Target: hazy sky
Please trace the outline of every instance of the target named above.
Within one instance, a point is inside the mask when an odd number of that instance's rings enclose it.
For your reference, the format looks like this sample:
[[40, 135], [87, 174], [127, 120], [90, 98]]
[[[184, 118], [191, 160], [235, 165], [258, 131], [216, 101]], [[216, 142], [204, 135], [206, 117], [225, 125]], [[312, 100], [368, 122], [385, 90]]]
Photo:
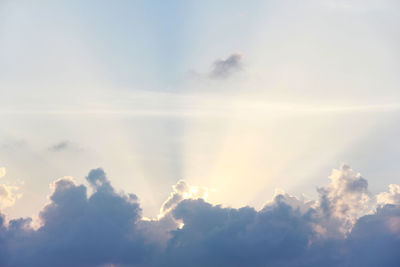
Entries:
[[400, 267], [400, 89], [400, 0], [147, 0], [0, 0], [0, 267], [266, 267], [355, 267]]
[[369, 180], [370, 190], [377, 193], [386, 189], [388, 184], [398, 182], [400, 170], [400, 147], [397, 140], [400, 132], [400, 53], [400, 2], [393, 0], [360, 0], [246, 1], [30, 1], [2, 0], [0, 6], [0, 166], [6, 170], [2, 182], [13, 189], [14, 204], [7, 205], [5, 213], [12, 217], [35, 215], [48, 200], [49, 184], [59, 177], [72, 176], [80, 183], [85, 183], [85, 177], [90, 169], [101, 167], [106, 171], [117, 191], [136, 192], [146, 216], [154, 217], [169, 194], [171, 186], [183, 179], [191, 184], [210, 188], [209, 201], [235, 207], [250, 205], [259, 208], [273, 196], [275, 188], [282, 188], [295, 195], [315, 195], [315, 188], [324, 184], [332, 169], [343, 163], [349, 164]]

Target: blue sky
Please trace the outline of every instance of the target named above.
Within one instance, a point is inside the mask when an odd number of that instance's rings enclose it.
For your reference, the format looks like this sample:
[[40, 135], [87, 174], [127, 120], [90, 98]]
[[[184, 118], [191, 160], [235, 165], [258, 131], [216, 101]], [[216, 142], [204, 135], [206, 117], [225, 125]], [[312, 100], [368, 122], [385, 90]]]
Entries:
[[[398, 142], [400, 105], [399, 2], [392, 0], [371, 0], [167, 1], [40, 1], [4, 0], [0, 3], [0, 190], [1, 212], [7, 219], [30, 218], [35, 229], [41, 225], [46, 233], [57, 214], [57, 192], [66, 192], [66, 209], [75, 207], [68, 194], [79, 194], [81, 205], [89, 210], [100, 205], [90, 197], [101, 190], [86, 178], [90, 170], [101, 168], [107, 173], [106, 192], [101, 197], [113, 199], [121, 204], [121, 217], [137, 218], [145, 229], [145, 239], [162, 232], [162, 236], [174, 236], [168, 244], [188, 241], [183, 233], [167, 234], [193, 215], [209, 210], [224, 219], [231, 213], [254, 223], [254, 235], [263, 219], [275, 221], [273, 214], [283, 212], [277, 192], [284, 192], [284, 202], [296, 211], [295, 196], [308, 208], [307, 199], [316, 201], [312, 208], [319, 217], [309, 221], [305, 214], [287, 213], [314, 235], [333, 236], [340, 231], [346, 239], [353, 229], [362, 229], [369, 219], [357, 220], [372, 212], [377, 223], [389, 216], [390, 225], [398, 225], [396, 211], [385, 209], [384, 204], [397, 205], [400, 149]], [[338, 210], [343, 203], [356, 210], [366, 203], [367, 196], [374, 204], [362, 214], [338, 214], [330, 221], [325, 218], [323, 200], [329, 198]], [[137, 194], [142, 212], [129, 210], [133, 200], [123, 192]], [[341, 187], [353, 183], [362, 185], [354, 196]], [[167, 209], [166, 204], [171, 198], [179, 201]], [[179, 186], [181, 180], [188, 184], [181, 190]], [[253, 207], [251, 211], [239, 210], [245, 206]], [[187, 246], [204, 245], [202, 240]], [[328, 184], [327, 191], [315, 190]], [[195, 203], [199, 197], [205, 199], [205, 203]], [[189, 236], [197, 226], [187, 229]], [[179, 204], [185, 198], [190, 204]], [[151, 218], [151, 226], [143, 226]], [[364, 185], [364, 177], [368, 182], [368, 189]], [[173, 254], [182, 251], [174, 247]], [[126, 246], [137, 246], [126, 241]], [[95, 218], [83, 218], [89, 222]]]

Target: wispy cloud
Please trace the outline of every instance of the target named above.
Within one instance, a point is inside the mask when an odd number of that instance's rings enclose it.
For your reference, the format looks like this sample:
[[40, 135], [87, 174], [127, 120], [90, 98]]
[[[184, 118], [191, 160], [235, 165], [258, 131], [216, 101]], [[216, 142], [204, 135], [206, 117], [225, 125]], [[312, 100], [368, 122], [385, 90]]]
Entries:
[[57, 152], [67, 149], [71, 146], [71, 143], [70, 142], [66, 140], [67, 141], [62, 141], [53, 145], [48, 148], [50, 151]]

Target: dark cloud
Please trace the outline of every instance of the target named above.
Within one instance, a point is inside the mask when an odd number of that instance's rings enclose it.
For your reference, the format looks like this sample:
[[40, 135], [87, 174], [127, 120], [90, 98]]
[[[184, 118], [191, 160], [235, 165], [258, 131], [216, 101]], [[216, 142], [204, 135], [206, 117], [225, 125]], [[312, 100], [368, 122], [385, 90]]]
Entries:
[[86, 149], [78, 144], [70, 141], [68, 140], [63, 140], [65, 141], [61, 141], [47, 148], [48, 150], [48, 151], [57, 153], [60, 152], [71, 152], [75, 153], [84, 152]]
[[[163, 266], [167, 267], [178, 266], [297, 266], [379, 266], [392, 267], [400, 265], [400, 204], [391, 197], [397, 193], [397, 187], [391, 186], [389, 195], [380, 195], [392, 203], [381, 204], [368, 211], [365, 204], [373, 199], [368, 191], [366, 180], [347, 166], [343, 166], [330, 175], [331, 182], [320, 190], [319, 201], [302, 200], [283, 192], [278, 194], [259, 211], [249, 207], [237, 209], [207, 203], [198, 193], [188, 197], [193, 188], [180, 180], [161, 211], [162, 217], [152, 220], [143, 218], [137, 197], [132, 194], [117, 193], [102, 169], [91, 170], [86, 179], [94, 191], [88, 195], [86, 186], [77, 184], [70, 178], [62, 178], [53, 183], [49, 202], [40, 213], [41, 226], [37, 229], [32, 228], [30, 218], [7, 221], [4, 216], [0, 215], [0, 266], [61, 266]], [[363, 213], [355, 212], [356, 208]]]
[[226, 78], [233, 74], [234, 73], [242, 69], [242, 58], [241, 54], [235, 53], [224, 59], [219, 59], [214, 62], [213, 68], [210, 74], [211, 79], [212, 78]]
[[304, 253], [307, 248], [309, 238], [312, 234], [312, 229], [308, 221], [308, 215], [302, 214], [283, 203], [278, 202], [272, 207], [267, 207], [258, 212], [249, 207], [238, 209], [224, 208], [206, 203], [202, 200], [184, 200], [174, 211], [174, 217], [183, 221], [184, 227], [180, 230], [174, 231], [166, 253], [168, 266], [276, 266], [284, 262], [288, 264], [295, 260]]
[[389, 204], [377, 209], [376, 213], [361, 217], [356, 223], [347, 240], [346, 247], [351, 253], [347, 253], [347, 262], [348, 266], [400, 266], [400, 205], [393, 205]]
[[[151, 246], [144, 246], [144, 240], [136, 229], [137, 222], [141, 217], [141, 210], [135, 196], [117, 194], [112, 187], [108, 187], [109, 183], [101, 169], [90, 171], [88, 179], [91, 184], [95, 183], [95, 192], [88, 198], [85, 185], [76, 185], [73, 180], [64, 178], [56, 181], [53, 185], [54, 191], [50, 198], [51, 202], [45, 206], [40, 214], [40, 218], [43, 224], [38, 230], [34, 231], [21, 222], [11, 221], [13, 228], [4, 232], [11, 237], [6, 239], [10, 246], [8, 249], [9, 253], [5, 266], [99, 266], [106, 263], [135, 264], [145, 261], [145, 250], [151, 250]], [[15, 232], [17, 238], [13, 238]]]

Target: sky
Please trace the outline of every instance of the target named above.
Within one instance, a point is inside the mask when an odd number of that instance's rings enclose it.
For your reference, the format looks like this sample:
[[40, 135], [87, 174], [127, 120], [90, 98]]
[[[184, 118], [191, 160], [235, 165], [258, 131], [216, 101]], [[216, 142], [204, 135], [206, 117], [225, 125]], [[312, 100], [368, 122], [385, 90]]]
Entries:
[[[398, 137], [400, 133], [400, 52], [400, 3], [395, 0], [356, 0], [176, 1], [94, 1], [0, 0], [0, 224], [0, 246], [9, 252], [0, 256], [2, 266], [28, 266], [32, 261], [44, 266], [195, 266], [233, 266], [231, 260], [241, 266], [361, 266], [398, 265], [400, 261], [394, 250], [400, 245], [400, 174]], [[387, 252], [359, 258], [357, 253], [377, 250], [371, 242], [378, 240]], [[77, 249], [71, 240], [82, 243], [83, 249]], [[32, 251], [31, 255], [18, 256], [24, 251]], [[329, 253], [332, 249], [340, 250], [335, 256]], [[38, 257], [47, 252], [49, 257]]]

